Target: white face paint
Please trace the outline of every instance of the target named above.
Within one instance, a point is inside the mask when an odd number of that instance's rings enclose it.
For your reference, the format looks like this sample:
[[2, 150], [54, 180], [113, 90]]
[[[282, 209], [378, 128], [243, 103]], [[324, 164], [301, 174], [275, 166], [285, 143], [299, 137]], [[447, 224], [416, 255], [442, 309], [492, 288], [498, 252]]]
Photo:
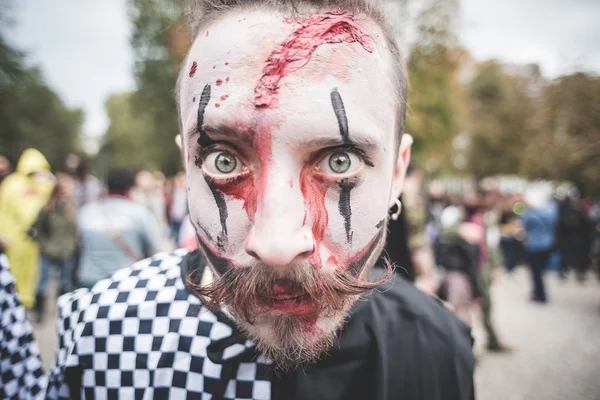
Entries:
[[[191, 49], [187, 61], [179, 98], [184, 135], [184, 149], [188, 181], [190, 215], [198, 233], [200, 245], [210, 262], [217, 281], [224, 275], [253, 269], [263, 271], [259, 279], [270, 282], [261, 294], [264, 305], [249, 324], [230, 303], [239, 325], [265, 348], [303, 346], [315, 348], [338, 327], [356, 296], [352, 295], [334, 312], [324, 312], [317, 304], [323, 299], [314, 299], [299, 288], [306, 274], [314, 274], [316, 281], [340, 274], [360, 279], [376, 260], [384, 243], [386, 220], [391, 197], [395, 196], [404, 169], [397, 166], [396, 118], [398, 103], [393, 87], [391, 58], [381, 29], [373, 22], [346, 14], [321, 14], [295, 20], [264, 11], [229, 15], [200, 32]], [[288, 321], [286, 332], [293, 340], [277, 331]]]

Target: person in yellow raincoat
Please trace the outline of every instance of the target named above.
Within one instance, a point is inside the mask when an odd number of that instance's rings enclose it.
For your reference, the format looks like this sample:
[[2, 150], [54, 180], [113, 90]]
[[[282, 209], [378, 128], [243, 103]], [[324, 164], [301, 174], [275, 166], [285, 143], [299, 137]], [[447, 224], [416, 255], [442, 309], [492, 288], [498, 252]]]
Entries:
[[35, 291], [38, 279], [38, 266], [39, 250], [38, 245], [27, 233], [31, 226], [35, 221], [41, 208], [48, 202], [54, 186], [54, 180], [50, 170], [50, 165], [42, 153], [35, 149], [27, 149], [21, 155], [15, 172], [4, 179], [0, 187], [0, 240], [4, 245], [10, 268], [15, 278], [17, 290], [21, 297], [22, 304], [28, 308], [33, 307], [35, 300]]

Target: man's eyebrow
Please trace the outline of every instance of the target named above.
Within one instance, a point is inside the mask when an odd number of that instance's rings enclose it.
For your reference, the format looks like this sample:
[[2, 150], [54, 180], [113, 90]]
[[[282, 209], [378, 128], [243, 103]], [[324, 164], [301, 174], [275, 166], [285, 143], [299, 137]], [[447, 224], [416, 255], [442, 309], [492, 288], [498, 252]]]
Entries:
[[303, 143], [305, 145], [317, 148], [338, 147], [347, 146], [361, 148], [368, 150], [373, 149], [378, 147], [381, 144], [369, 137], [364, 137], [361, 135], [353, 135], [353, 137], [348, 139], [343, 139], [338, 135], [335, 137], [324, 137], [312, 138]]

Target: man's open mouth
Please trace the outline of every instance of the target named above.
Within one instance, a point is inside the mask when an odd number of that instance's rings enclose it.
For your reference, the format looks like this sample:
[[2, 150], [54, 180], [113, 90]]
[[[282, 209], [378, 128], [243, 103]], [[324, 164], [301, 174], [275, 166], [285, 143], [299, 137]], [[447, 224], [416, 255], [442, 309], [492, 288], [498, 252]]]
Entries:
[[282, 282], [273, 285], [270, 293], [262, 298], [266, 306], [272, 310], [289, 314], [305, 314], [314, 311], [313, 303], [309, 295], [304, 291], [298, 288], [297, 286]]

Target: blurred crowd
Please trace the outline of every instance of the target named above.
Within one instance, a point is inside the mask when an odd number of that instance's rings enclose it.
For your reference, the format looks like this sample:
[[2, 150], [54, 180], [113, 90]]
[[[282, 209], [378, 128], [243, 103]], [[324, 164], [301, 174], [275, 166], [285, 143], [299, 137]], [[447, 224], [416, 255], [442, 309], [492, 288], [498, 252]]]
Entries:
[[[487, 348], [491, 351], [511, 351], [498, 337], [493, 321], [490, 287], [503, 270], [509, 275], [519, 265], [528, 267], [531, 278], [531, 301], [544, 305], [550, 300], [544, 284], [544, 272], [555, 269], [564, 280], [572, 270], [577, 280], [583, 283], [592, 269], [600, 277], [600, 202], [580, 198], [575, 190], [562, 193], [533, 185], [523, 191], [504, 193], [492, 184], [479, 185], [475, 190], [451, 191], [439, 185], [428, 184], [419, 170], [411, 167], [407, 176], [399, 221], [390, 224], [385, 256], [398, 266], [397, 272], [412, 280], [423, 290], [444, 300], [460, 319], [470, 325], [475, 312], [480, 312], [488, 337]], [[177, 247], [197, 248], [195, 232], [188, 216], [186, 178], [183, 172], [167, 179], [161, 172], [120, 168], [109, 171], [103, 183], [91, 173], [88, 160], [70, 155], [61, 170], [53, 173], [43, 154], [33, 148], [22, 153], [14, 171], [6, 158], [0, 156], [0, 252], [6, 252], [24, 305], [34, 310], [38, 322], [44, 318], [49, 279], [57, 271], [59, 294], [81, 287], [92, 287], [97, 281], [138, 260], [160, 251], [169, 251]]]
[[21, 156], [14, 170], [6, 158], [0, 155], [0, 253], [6, 253], [23, 304], [34, 311], [36, 320], [41, 323], [46, 312], [48, 284], [53, 275], [58, 276], [60, 294], [82, 287], [91, 287], [99, 280], [109, 276], [115, 271], [159, 251], [170, 251], [176, 247], [195, 246], [195, 234], [187, 216], [187, 195], [185, 173], [180, 173], [168, 180], [161, 172], [120, 168], [109, 170], [104, 183], [90, 172], [90, 164], [86, 159], [73, 155], [68, 157], [63, 168], [53, 172], [44, 155], [35, 149], [27, 149]]
[[503, 345], [495, 331], [492, 315], [492, 299], [490, 295], [490, 286], [501, 274], [511, 274], [518, 265], [528, 269], [531, 280], [530, 301], [542, 305], [548, 303], [550, 298], [543, 280], [545, 273], [550, 270], [556, 271], [562, 279], [566, 279], [572, 271], [577, 280], [583, 284], [592, 270], [600, 278], [600, 202], [581, 198], [576, 190], [564, 192], [550, 189], [546, 186], [531, 184], [521, 192], [503, 193], [488, 180], [474, 190], [459, 192], [448, 192], [438, 185], [430, 185], [421, 215], [413, 210], [407, 213], [409, 232], [415, 233], [422, 232], [423, 241], [431, 246], [435, 261], [435, 270], [438, 276], [437, 295], [449, 303], [457, 316], [470, 325], [474, 310], [480, 310], [484, 326], [488, 335], [488, 349], [494, 351], [509, 351], [510, 347]]

